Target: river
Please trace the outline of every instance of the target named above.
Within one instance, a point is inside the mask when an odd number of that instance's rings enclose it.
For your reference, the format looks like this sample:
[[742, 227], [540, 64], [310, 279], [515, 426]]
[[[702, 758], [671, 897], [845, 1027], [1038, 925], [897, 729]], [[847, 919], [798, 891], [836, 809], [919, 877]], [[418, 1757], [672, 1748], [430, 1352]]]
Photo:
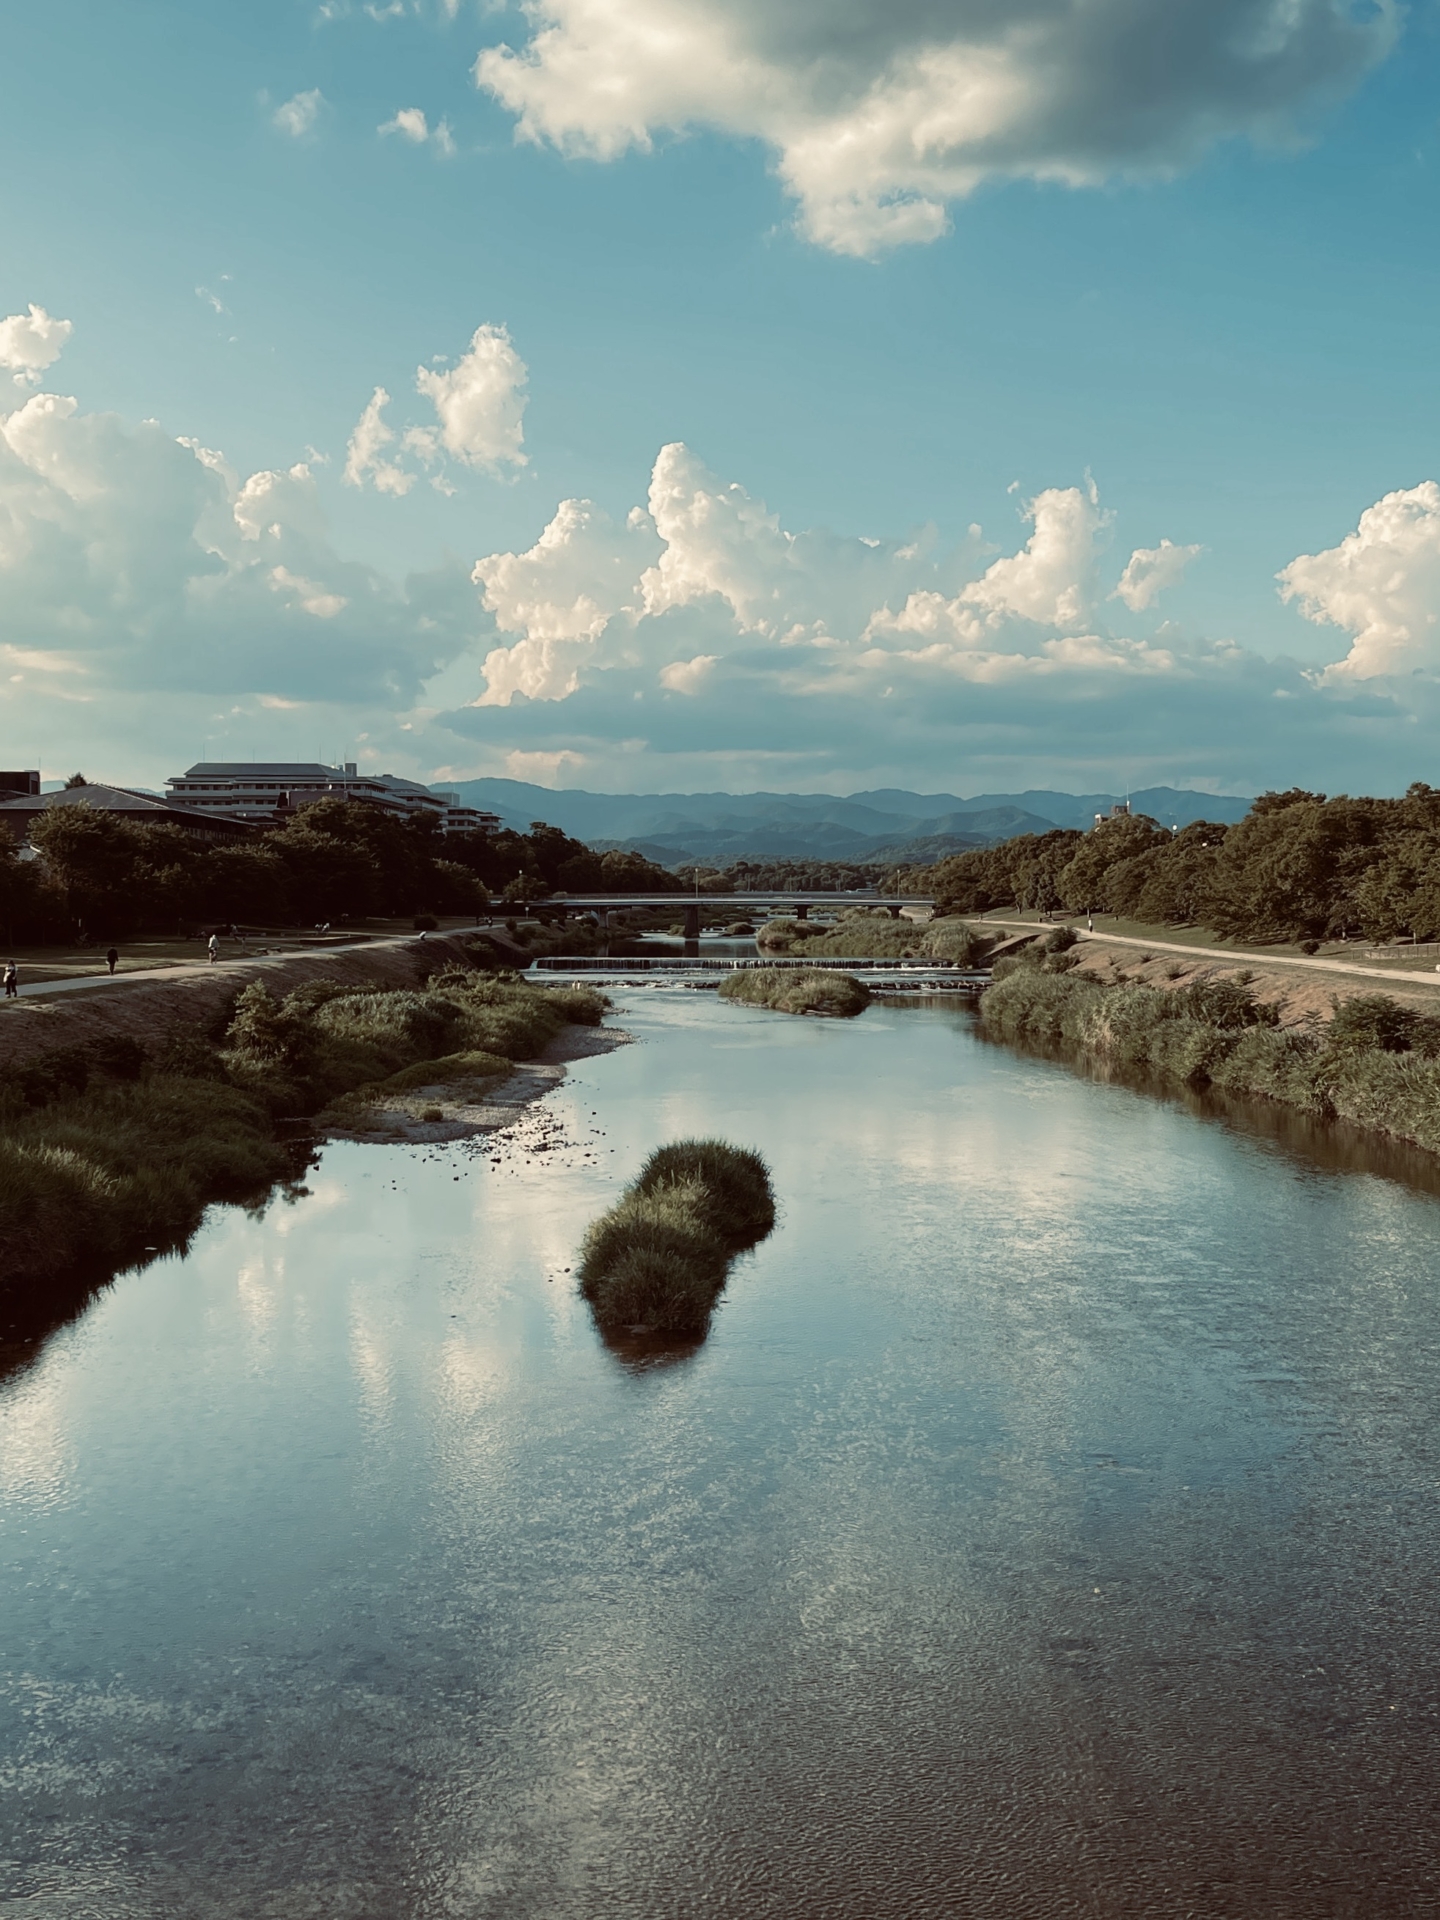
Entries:
[[[618, 995], [636, 1044], [584, 1062], [512, 1136], [478, 1147], [328, 1146], [302, 1194], [256, 1216], [217, 1208], [189, 1253], [119, 1280], [0, 1386], [0, 1912], [9, 1920], [692, 1920], [879, 1920], [1433, 1915], [1437, 1906], [1440, 1646], [1440, 1201], [1376, 1148], [1357, 1166], [1234, 1114], [1221, 1119], [987, 1044], [957, 1004], [877, 1005], [852, 1024], [789, 1020], [678, 989]], [[577, 1237], [660, 1140], [718, 1132], [767, 1153], [782, 1207], [774, 1237], [737, 1267], [707, 1343], [685, 1356], [612, 1353], [597, 1337], [570, 1275]]]

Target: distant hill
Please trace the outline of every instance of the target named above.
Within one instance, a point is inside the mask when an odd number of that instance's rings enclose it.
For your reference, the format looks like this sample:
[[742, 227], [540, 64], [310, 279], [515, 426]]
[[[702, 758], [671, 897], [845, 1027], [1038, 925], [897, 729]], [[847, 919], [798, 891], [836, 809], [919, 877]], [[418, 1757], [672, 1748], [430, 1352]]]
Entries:
[[[739, 860], [803, 859], [836, 861], [933, 860], [953, 852], [1055, 827], [1086, 828], [1124, 797], [1111, 794], [1072, 795], [1048, 790], [963, 797], [888, 789], [843, 796], [781, 793], [620, 795], [549, 789], [500, 778], [456, 783], [464, 803], [499, 813], [507, 825], [523, 831], [540, 819], [587, 843], [638, 851], [666, 866], [697, 863], [723, 867]], [[1170, 826], [1205, 819], [1234, 823], [1249, 810], [1249, 799], [1156, 787], [1130, 794], [1130, 806]]]

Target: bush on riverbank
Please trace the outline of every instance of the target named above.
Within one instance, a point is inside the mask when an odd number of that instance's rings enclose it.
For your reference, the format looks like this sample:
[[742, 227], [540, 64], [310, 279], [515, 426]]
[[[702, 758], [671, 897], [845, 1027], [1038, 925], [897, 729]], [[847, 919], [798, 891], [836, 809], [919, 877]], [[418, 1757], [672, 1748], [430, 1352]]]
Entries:
[[453, 971], [436, 976], [425, 989], [356, 992], [335, 982], [312, 981], [277, 1002], [259, 982], [244, 989], [219, 1044], [193, 1031], [174, 1037], [151, 1056], [108, 1039], [86, 1047], [59, 1048], [0, 1078], [0, 1285], [48, 1284], [81, 1270], [94, 1275], [137, 1260], [145, 1251], [183, 1245], [210, 1201], [258, 1197], [293, 1164], [293, 1152], [277, 1142], [275, 1121], [314, 1114], [342, 1094], [362, 1105], [372, 1093], [398, 1091], [397, 1085], [504, 1076], [513, 1061], [535, 1055], [568, 1023], [598, 1025], [606, 1002], [589, 988], [539, 989], [488, 974]]
[[1013, 966], [981, 999], [984, 1024], [998, 1037], [1069, 1048], [1127, 1069], [1154, 1073], [1163, 1080], [1276, 1101], [1325, 1118], [1337, 1118], [1440, 1152], [1440, 1020], [1399, 1007], [1383, 996], [1360, 996], [1340, 1006], [1330, 1024], [1279, 1029], [1276, 1012], [1233, 980], [1199, 980], [1180, 992], [1135, 985], [1106, 985], [1078, 975], [1046, 973], [1033, 964]]
[[871, 1002], [868, 989], [851, 975], [827, 971], [791, 970], [776, 968], [747, 968], [728, 975], [720, 984], [719, 997], [790, 1014], [810, 1014], [825, 1017], [855, 1017]]
[[759, 1155], [718, 1140], [692, 1140], [657, 1149], [618, 1203], [591, 1225], [582, 1244], [579, 1285], [600, 1326], [610, 1332], [637, 1330], [679, 1336], [703, 1335], [734, 1256], [758, 1244], [773, 1228], [775, 1212], [768, 1170]]

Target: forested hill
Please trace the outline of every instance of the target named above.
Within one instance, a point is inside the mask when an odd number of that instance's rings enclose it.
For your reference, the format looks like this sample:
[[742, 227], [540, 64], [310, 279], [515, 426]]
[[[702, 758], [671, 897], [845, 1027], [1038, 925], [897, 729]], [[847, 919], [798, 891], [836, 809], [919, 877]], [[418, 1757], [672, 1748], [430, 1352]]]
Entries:
[[1416, 782], [1400, 800], [1326, 795], [1298, 789], [1261, 795], [1239, 823], [1197, 820], [1174, 830], [1140, 813], [1106, 819], [1087, 833], [1062, 829], [1028, 834], [910, 871], [906, 883], [916, 892], [935, 892], [942, 911], [966, 913], [1006, 907], [1117, 913], [1150, 924], [1198, 924], [1223, 935], [1260, 941], [1360, 937], [1377, 940], [1440, 937], [1440, 790]]

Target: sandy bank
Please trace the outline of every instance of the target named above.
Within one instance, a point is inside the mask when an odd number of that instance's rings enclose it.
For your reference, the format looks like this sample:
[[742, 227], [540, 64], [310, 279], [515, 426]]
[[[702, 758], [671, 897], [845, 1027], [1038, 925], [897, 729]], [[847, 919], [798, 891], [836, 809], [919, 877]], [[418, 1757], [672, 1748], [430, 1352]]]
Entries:
[[427, 1143], [451, 1141], [495, 1133], [511, 1127], [529, 1107], [563, 1082], [567, 1062], [604, 1053], [632, 1042], [633, 1036], [619, 1028], [570, 1026], [555, 1037], [536, 1060], [521, 1063], [505, 1078], [453, 1083], [439, 1081], [375, 1100], [361, 1115], [349, 1115], [333, 1125], [322, 1118], [318, 1128], [323, 1137], [387, 1144], [404, 1142]]

